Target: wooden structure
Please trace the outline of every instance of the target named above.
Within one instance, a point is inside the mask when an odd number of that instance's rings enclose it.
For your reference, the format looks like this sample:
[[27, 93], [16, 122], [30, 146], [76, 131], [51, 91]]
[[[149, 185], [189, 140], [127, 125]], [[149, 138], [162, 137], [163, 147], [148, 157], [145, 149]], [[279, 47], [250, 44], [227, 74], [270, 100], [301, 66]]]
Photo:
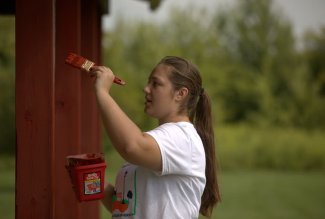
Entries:
[[98, 202], [78, 203], [75, 197], [65, 166], [66, 162], [65, 157], [72, 154], [101, 151], [100, 146], [100, 130], [98, 114], [92, 86], [92, 82], [86, 74], [82, 74], [77, 70], [65, 65], [64, 61], [68, 52], [73, 51], [98, 62], [100, 59], [101, 15], [105, 9], [105, 4], [101, 5], [101, 1], [77, 0], [34, 0], [30, 1], [16, 0], [16, 115], [17, 146], [16, 159], [16, 219], [62, 219], [99, 218]]
[[[82, 55], [96, 62], [100, 62], [101, 57], [101, 15], [107, 12], [109, 0], [9, 0], [0, 2], [0, 14], [15, 14], [16, 18], [16, 194], [16, 203], [15, 214], [17, 219], [99, 219], [98, 201], [79, 203], [76, 199], [65, 167], [67, 155], [90, 152], [101, 152], [100, 144], [101, 132], [95, 98], [93, 92], [92, 82], [86, 74], [82, 74], [77, 70], [65, 65], [64, 61], [67, 54], [71, 51]], [[157, 8], [161, 0], [149, 0], [151, 9]]]

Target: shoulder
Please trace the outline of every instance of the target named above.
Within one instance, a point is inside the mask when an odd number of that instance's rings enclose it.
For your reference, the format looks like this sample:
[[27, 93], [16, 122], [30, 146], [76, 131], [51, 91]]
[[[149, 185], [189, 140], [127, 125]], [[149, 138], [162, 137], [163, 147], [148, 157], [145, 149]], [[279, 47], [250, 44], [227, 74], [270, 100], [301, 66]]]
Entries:
[[155, 137], [159, 137], [158, 136], [162, 137], [166, 137], [186, 138], [192, 135], [194, 131], [195, 134], [196, 132], [196, 131], [194, 127], [191, 123], [185, 122], [179, 122], [175, 123], [167, 123], [163, 124], [152, 130], [147, 132], [149, 134]]
[[163, 124], [152, 130], [146, 133], [152, 136], [160, 146], [164, 143], [168, 143], [172, 145], [176, 145], [180, 146], [183, 145], [187, 145], [186, 147], [194, 145], [201, 147], [202, 146], [202, 142], [195, 128], [192, 123], [186, 122], [180, 122], [176, 123], [167, 123]]
[[200, 175], [200, 176], [204, 173], [205, 163], [205, 155], [203, 145], [201, 139], [197, 133], [196, 130], [192, 124], [187, 122], [181, 122], [177, 123], [167, 123], [160, 126], [153, 130], [148, 132], [156, 141], [160, 149], [162, 158], [162, 175], [168, 174], [195, 175]]

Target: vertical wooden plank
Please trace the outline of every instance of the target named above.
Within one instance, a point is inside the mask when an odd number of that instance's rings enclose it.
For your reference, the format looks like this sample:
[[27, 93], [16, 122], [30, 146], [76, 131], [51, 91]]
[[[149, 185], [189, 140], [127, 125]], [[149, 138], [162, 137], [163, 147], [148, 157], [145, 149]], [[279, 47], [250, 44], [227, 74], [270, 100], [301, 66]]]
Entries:
[[[93, 80], [86, 73], [81, 76], [81, 119], [81, 150], [85, 152], [101, 152], [100, 140], [101, 132], [99, 124], [99, 116], [97, 108], [97, 105], [93, 90]], [[81, 51], [82, 55], [98, 63], [99, 63], [99, 58], [100, 48], [98, 42], [100, 39], [100, 16], [98, 8], [98, 1], [81, 0]], [[84, 203], [81, 209], [82, 218], [86, 219], [91, 218], [99, 218], [99, 201], [91, 201], [93, 202]]]
[[[81, 78], [81, 90], [82, 88], [81, 97], [82, 95], [81, 102], [82, 126], [81, 134], [81, 147], [83, 151], [96, 152], [101, 152], [100, 142], [100, 138], [99, 117], [95, 96], [93, 90], [93, 79], [90, 78], [88, 74], [84, 73]], [[100, 21], [100, 16], [98, 12], [98, 1], [94, 1], [82, 0], [81, 28], [81, 54], [84, 56], [97, 63], [99, 63], [101, 49], [98, 42], [101, 38]]]
[[80, 141], [81, 119], [80, 100], [81, 96], [80, 91], [80, 82], [81, 78], [80, 71], [66, 65], [64, 62], [66, 55], [71, 51], [76, 53], [80, 53], [80, 0], [56, 0], [56, 53], [55, 98], [55, 172], [54, 186], [55, 196], [55, 203], [54, 210], [56, 219], [68, 218], [71, 219], [77, 219], [81, 218], [79, 204], [73, 191], [71, 183], [64, 165], [66, 164], [66, 156], [69, 155], [80, 153]]
[[54, 126], [54, 53], [55, 49], [54, 36], [54, 2], [50, 0], [47, 1], [37, 0], [30, 1], [16, 0], [16, 139], [16, 218], [33, 219], [53, 218], [53, 186], [52, 182], [53, 176], [53, 170]]

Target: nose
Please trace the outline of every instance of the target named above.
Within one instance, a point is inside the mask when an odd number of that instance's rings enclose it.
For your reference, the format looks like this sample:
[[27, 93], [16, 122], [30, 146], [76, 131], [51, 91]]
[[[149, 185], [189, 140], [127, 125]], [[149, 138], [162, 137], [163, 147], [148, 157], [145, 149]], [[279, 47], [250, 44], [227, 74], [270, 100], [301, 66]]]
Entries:
[[143, 91], [146, 93], [150, 93], [150, 89], [148, 84], [144, 87]]

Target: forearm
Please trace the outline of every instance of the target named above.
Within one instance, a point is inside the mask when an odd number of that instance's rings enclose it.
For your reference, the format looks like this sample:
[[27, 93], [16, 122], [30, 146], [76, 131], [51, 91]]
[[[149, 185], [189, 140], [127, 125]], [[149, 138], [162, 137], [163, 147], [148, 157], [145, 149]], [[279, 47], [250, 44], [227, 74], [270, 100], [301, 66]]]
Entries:
[[112, 197], [114, 193], [114, 188], [111, 184], [107, 184], [105, 188], [104, 194], [104, 198], [101, 201], [102, 203], [109, 212], [112, 212]]
[[[104, 126], [111, 141], [116, 150], [124, 157], [126, 152], [131, 145], [135, 145], [138, 139], [142, 137], [143, 133], [127, 115], [122, 111], [118, 105], [110, 95], [107, 91], [97, 91], [96, 94], [98, 104], [101, 114]], [[127, 159], [126, 157], [123, 158]]]

